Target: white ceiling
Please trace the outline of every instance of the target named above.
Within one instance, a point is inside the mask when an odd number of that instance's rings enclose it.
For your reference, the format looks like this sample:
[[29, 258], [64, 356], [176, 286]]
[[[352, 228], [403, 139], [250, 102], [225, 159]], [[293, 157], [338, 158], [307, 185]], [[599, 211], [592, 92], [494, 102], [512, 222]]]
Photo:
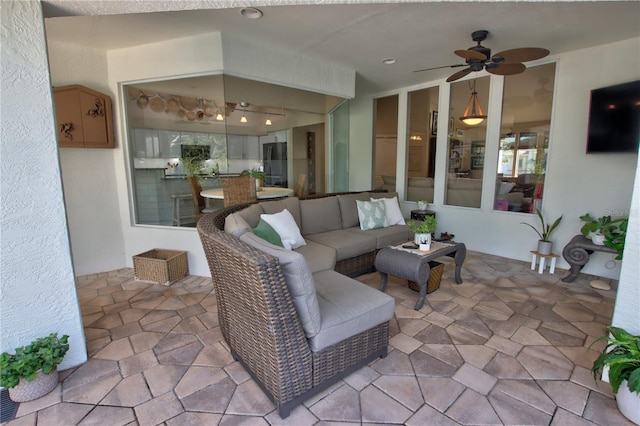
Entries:
[[[249, 1], [197, 0], [171, 1], [43, 0], [48, 39], [106, 50], [219, 31], [275, 44], [297, 54], [319, 58], [357, 71], [360, 84], [369, 84], [377, 91], [390, 90], [443, 78], [460, 69], [444, 69], [419, 73], [411, 72], [417, 69], [464, 63], [452, 51], [473, 46], [470, 35], [474, 30], [485, 29], [491, 32], [483, 45], [495, 52], [520, 47], [543, 47], [551, 50], [551, 55], [632, 38], [640, 37], [640, 1], [570, 2], [374, 2], [324, 0], [322, 5], [294, 5], [313, 1], [277, 0]], [[242, 18], [239, 9], [228, 6], [259, 5], [265, 16], [257, 20]], [[390, 57], [398, 59], [395, 65], [383, 65], [381, 60]], [[585, 54], [585, 66], [594, 59]]]

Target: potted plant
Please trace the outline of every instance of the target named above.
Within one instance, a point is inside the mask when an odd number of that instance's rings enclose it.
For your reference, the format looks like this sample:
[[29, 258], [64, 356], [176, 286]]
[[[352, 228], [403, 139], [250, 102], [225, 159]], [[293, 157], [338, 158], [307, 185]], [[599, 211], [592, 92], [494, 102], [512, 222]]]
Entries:
[[592, 345], [599, 341], [606, 341], [607, 344], [598, 358], [594, 361], [592, 369], [594, 380], [598, 380], [598, 376], [607, 366], [609, 381], [613, 391], [616, 395], [616, 399], [620, 412], [633, 422], [640, 425], [640, 336], [634, 336], [621, 328], [610, 326], [608, 328], [609, 334], [596, 340]]
[[263, 185], [264, 187], [264, 183], [265, 173], [254, 168], [252, 168], [249, 172], [250, 177], [255, 179], [256, 181], [256, 190], [258, 190], [258, 192]]
[[[431, 235], [435, 230], [437, 226], [437, 219], [433, 216], [426, 216], [423, 221], [409, 221], [407, 224], [410, 230], [415, 234], [414, 239], [415, 244], [422, 245], [420, 244], [431, 245]], [[428, 250], [430, 248], [420, 248]]]
[[39, 398], [49, 393], [57, 386], [58, 380], [57, 366], [61, 363], [69, 348], [68, 340], [69, 336], [65, 335], [59, 338], [57, 333], [52, 333], [48, 336], [38, 338], [26, 346], [15, 348], [15, 355], [4, 352], [0, 355], [0, 386], [9, 389], [9, 395], [12, 400], [18, 402], [24, 402]]
[[528, 223], [520, 222], [530, 227], [537, 233], [540, 238], [538, 243], [537, 253], [545, 255], [551, 254], [552, 250], [552, 242], [550, 241], [550, 237], [553, 231], [557, 228], [561, 221], [563, 217], [562, 215], [558, 218], [550, 225], [546, 222], [540, 210], [536, 208], [536, 213], [540, 221], [541, 225], [541, 230], [536, 229], [534, 226]]
[[616, 260], [621, 260], [623, 256], [624, 245], [626, 237], [626, 233], [628, 222], [628, 218], [622, 218], [612, 219], [610, 215], [595, 218], [588, 213], [579, 217], [584, 223], [581, 228], [581, 232], [586, 238], [590, 238], [594, 244], [607, 246], [616, 250], [617, 252]]
[[422, 211], [426, 211], [428, 207], [428, 203], [427, 200], [421, 199], [422, 200], [418, 200], [417, 203], [418, 210]]

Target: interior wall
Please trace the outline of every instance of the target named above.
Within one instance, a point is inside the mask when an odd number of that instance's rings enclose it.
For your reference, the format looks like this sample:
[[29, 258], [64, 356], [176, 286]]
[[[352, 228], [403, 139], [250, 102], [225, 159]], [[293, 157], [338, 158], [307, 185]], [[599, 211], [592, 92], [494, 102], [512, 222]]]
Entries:
[[3, 36], [0, 63], [2, 69], [0, 115], [0, 126], [2, 133], [0, 152], [3, 163], [1, 170], [1, 194], [0, 213], [2, 253], [0, 257], [0, 352], [13, 352], [15, 348], [54, 332], [69, 335], [70, 348], [59, 368], [67, 369], [87, 361], [86, 345], [75, 284], [60, 172], [51, 87], [49, 75], [42, 11], [39, 2], [10, 1], [2, 3], [0, 18]]
[[[75, 272], [77, 276], [120, 268], [126, 263], [124, 257], [124, 244], [121, 219], [118, 213], [119, 204], [115, 173], [114, 149], [103, 149], [59, 148], [67, 217]], [[99, 50], [48, 42], [49, 65], [52, 85], [56, 87], [74, 84], [81, 84], [90, 88], [107, 94], [113, 98], [114, 94], [108, 86], [106, 52]], [[121, 145], [123, 141], [116, 139], [116, 145]]]
[[[627, 81], [637, 80], [640, 67], [640, 40], [638, 38], [547, 58], [557, 61], [556, 90], [547, 179], [543, 212], [551, 220], [564, 214], [563, 222], [552, 236], [555, 245], [554, 252], [559, 253], [572, 237], [580, 232], [581, 223], [578, 217], [588, 212], [600, 216], [608, 212], [630, 215], [631, 197], [637, 165], [637, 154], [585, 154], [590, 90]], [[468, 249], [530, 262], [530, 250], [535, 249], [537, 236], [520, 222], [526, 221], [537, 227], [537, 218], [533, 215], [493, 211], [490, 196], [484, 200], [483, 209], [474, 209], [441, 205], [436, 197], [436, 204], [429, 206], [438, 212], [438, 233], [445, 231], [456, 235], [456, 240], [465, 242]], [[351, 139], [351, 151], [350, 170], [357, 170], [357, 175], [351, 172], [351, 190], [365, 189], [371, 186], [372, 167], [372, 162], [365, 159], [371, 156], [372, 100], [376, 93], [362, 93], [352, 102]], [[595, 252], [583, 272], [613, 279], [620, 277], [620, 262], [610, 269], [612, 256]], [[443, 188], [445, 183], [444, 167], [436, 167], [435, 185]], [[586, 54], [604, 58], [584, 68], [584, 58]], [[402, 207], [406, 217], [417, 204], [403, 201]], [[438, 153], [446, 149], [446, 138], [438, 139]], [[559, 268], [568, 268], [568, 264], [561, 258], [558, 263]], [[441, 82], [440, 96], [444, 96], [446, 84]], [[495, 161], [487, 159], [484, 164], [495, 166]], [[402, 154], [399, 142], [398, 157]], [[501, 102], [500, 98], [492, 102]]]

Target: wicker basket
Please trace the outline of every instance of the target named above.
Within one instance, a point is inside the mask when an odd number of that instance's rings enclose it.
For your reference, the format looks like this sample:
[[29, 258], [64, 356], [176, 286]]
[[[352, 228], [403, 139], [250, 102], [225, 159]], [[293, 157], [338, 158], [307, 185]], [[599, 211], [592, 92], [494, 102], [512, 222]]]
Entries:
[[[435, 291], [439, 288], [444, 268], [444, 266], [441, 262], [431, 261], [429, 263], [430, 269], [430, 273], [429, 278], [427, 284], [427, 294], [431, 293]], [[419, 288], [418, 284], [414, 281], [409, 280], [408, 283], [409, 288], [414, 291], [419, 292]]]
[[169, 285], [174, 282], [188, 275], [189, 273], [186, 251], [179, 251], [163, 249], [153, 249], [146, 252], [133, 256], [134, 272], [135, 279], [141, 281], [147, 281], [165, 285]]

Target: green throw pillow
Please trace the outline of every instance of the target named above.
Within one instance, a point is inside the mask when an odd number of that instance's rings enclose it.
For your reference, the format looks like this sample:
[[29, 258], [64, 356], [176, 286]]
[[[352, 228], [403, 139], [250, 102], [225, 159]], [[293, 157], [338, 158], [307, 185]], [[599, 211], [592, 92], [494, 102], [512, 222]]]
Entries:
[[279, 235], [272, 226], [262, 219], [260, 219], [259, 223], [253, 231], [255, 235], [263, 239], [272, 244], [280, 247], [284, 247], [281, 239]]
[[360, 225], [361, 230], [367, 230], [386, 227], [389, 226], [387, 220], [384, 201], [381, 199], [376, 201], [364, 201], [356, 200]]

